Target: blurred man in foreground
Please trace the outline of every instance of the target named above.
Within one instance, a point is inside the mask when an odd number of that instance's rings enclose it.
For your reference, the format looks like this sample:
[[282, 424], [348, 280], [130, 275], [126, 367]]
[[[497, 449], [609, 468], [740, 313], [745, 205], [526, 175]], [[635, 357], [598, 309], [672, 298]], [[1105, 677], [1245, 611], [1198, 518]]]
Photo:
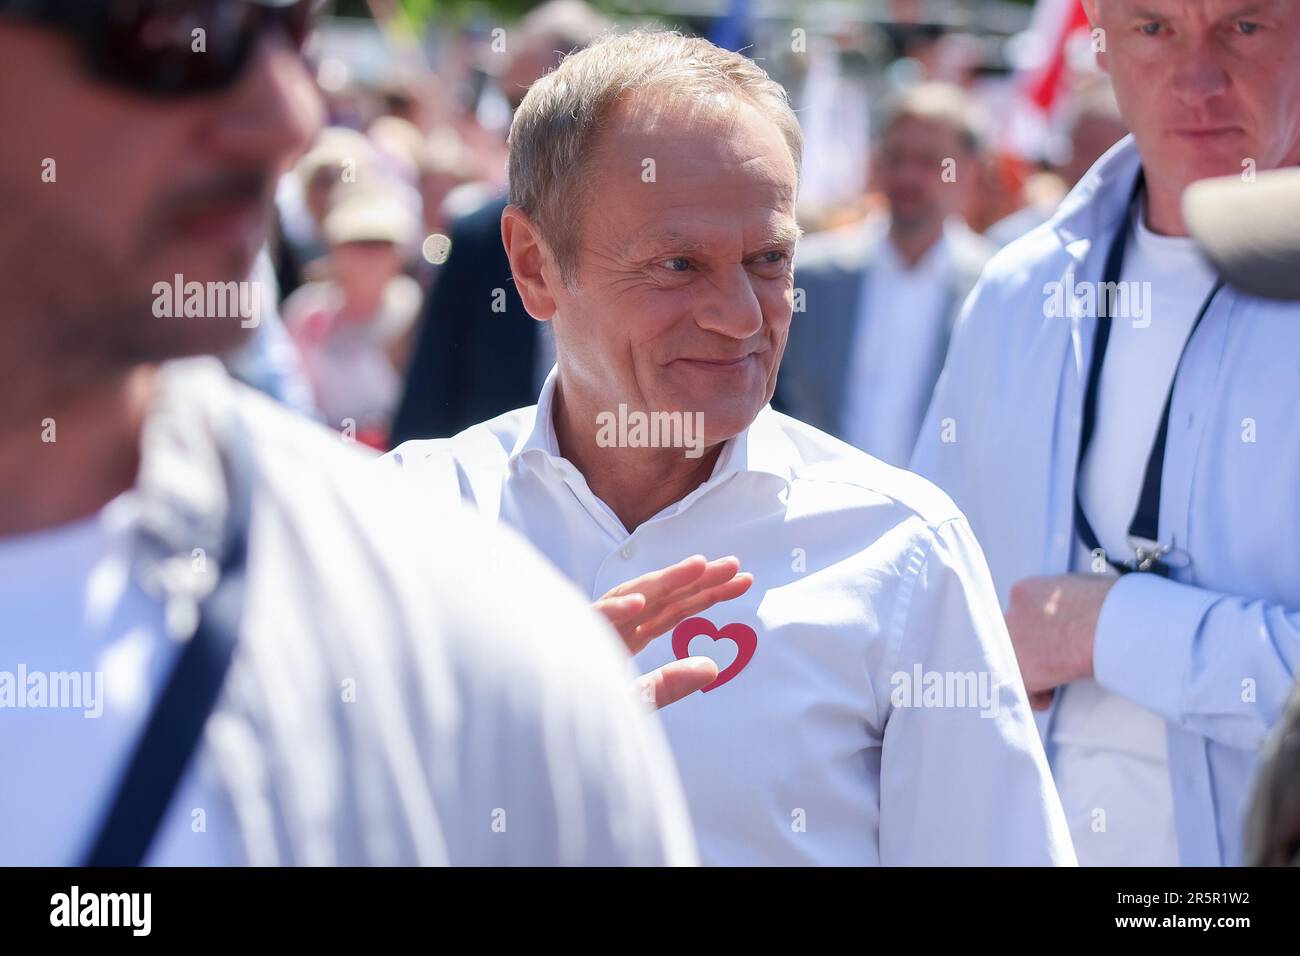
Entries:
[[450, 439], [405, 443], [390, 456], [437, 500], [467, 499], [484, 514], [521, 530], [589, 596], [624, 594], [622, 582], [697, 551], [735, 555], [754, 583], [697, 617], [674, 613], [641, 623], [626, 639], [643, 665], [658, 666], [701, 650], [735, 651], [708, 687], [663, 712], [706, 864], [1072, 864], [1073, 856], [983, 559], [961, 515], [937, 489], [768, 408], [791, 322], [800, 132], [783, 90], [751, 61], [701, 40], [668, 33], [635, 33], [599, 41], [533, 85], [516, 114], [510, 137], [511, 198], [500, 224], [515, 283], [531, 316], [553, 323], [559, 359], [534, 406], [507, 413]]
[[1268, 302], [1223, 284], [1189, 238], [1180, 203], [1187, 185], [1210, 176], [1242, 175], [1300, 163], [1300, 23], [1289, 0], [1263, 0], [1244, 9], [1239, 0], [1084, 0], [1091, 21], [1106, 43], [1098, 61], [1110, 74], [1123, 117], [1134, 134], [1107, 153], [1067, 198], [1053, 219], [997, 254], [968, 302], [914, 457], [914, 468], [947, 490], [968, 515], [990, 562], [1027, 688], [1045, 712], [1042, 729], [1081, 863], [1107, 865], [1221, 865], [1241, 862], [1244, 806], [1261, 744], [1281, 714], [1300, 660], [1300, 423], [1293, 408], [1300, 383], [1300, 306]]
[[[695, 858], [677, 781], [660, 731], [628, 694], [626, 655], [569, 587], [520, 544], [452, 509], [435, 514], [334, 438], [230, 380], [215, 359], [166, 360], [236, 347], [257, 321], [238, 285], [262, 244], [276, 177], [310, 139], [319, 107], [298, 50], [310, 27], [310, 2], [0, 2], [0, 60], [17, 82], [0, 85], [8, 141], [0, 156], [1, 393], [7, 417], [0, 438], [0, 607], [7, 631], [0, 659], [0, 864], [688, 863]], [[193, 50], [190, 27], [204, 29], [205, 50]], [[184, 303], [171, 302], [173, 281], [187, 290]], [[402, 533], [414, 521], [428, 531], [417, 538]]]

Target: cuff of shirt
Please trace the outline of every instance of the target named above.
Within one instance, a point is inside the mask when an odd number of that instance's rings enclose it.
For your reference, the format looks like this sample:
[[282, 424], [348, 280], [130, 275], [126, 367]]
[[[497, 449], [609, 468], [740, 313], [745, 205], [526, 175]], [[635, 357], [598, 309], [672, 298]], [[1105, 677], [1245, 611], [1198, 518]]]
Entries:
[[1099, 616], [1094, 647], [1094, 677], [1099, 685], [1175, 722], [1181, 719], [1181, 697], [1192, 656], [1192, 647], [1203, 620], [1219, 595], [1149, 573], [1133, 573], [1122, 576], [1108, 593]]

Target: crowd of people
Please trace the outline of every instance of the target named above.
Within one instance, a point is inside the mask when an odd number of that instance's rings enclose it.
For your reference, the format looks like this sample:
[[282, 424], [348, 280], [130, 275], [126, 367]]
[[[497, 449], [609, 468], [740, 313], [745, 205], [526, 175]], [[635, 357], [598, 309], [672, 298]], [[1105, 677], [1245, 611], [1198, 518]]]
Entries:
[[[1300, 861], [1282, 727], [1300, 664], [1300, 549], [1294, 540], [1300, 438], [1289, 404], [1300, 381], [1298, 308], [1228, 284], [1191, 239], [1181, 200], [1195, 181], [1300, 166], [1300, 27], [1280, 0], [1241, 13], [1230, 0], [1081, 0], [1104, 42], [1074, 93], [1063, 154], [1031, 161], [1008, 154], [977, 88], [926, 57], [913, 58], [878, 102], [853, 211], [800, 208], [806, 141], [790, 93], [746, 55], [680, 32], [613, 24], [577, 0], [551, 0], [514, 26], [489, 83], [467, 96], [456, 78], [415, 73], [384, 89], [339, 82], [303, 53], [312, 3], [224, 0], [249, 15], [202, 22], [220, 65], [153, 42], [172, 13], [165, 3], [102, 48], [52, 3], [0, 9], [0, 58], [33, 84], [0, 92], [19, 149], [0, 157], [9, 216], [0, 228], [7, 425], [0, 441], [0, 602], [14, 637], [0, 658], [0, 761], [21, 784], [0, 789], [0, 863], [1007, 865], [1213, 866]], [[172, 275], [203, 285], [250, 279], [263, 298], [254, 323], [214, 314], [161, 319], [146, 292]], [[34, 702], [28, 675], [86, 677], [85, 707]]]
[[[556, 356], [544, 326], [530, 319], [514, 292], [497, 231], [507, 192], [505, 127], [493, 128], [486, 104], [503, 103], [511, 114], [534, 80], [616, 25], [579, 0], [552, 0], [536, 9], [512, 31], [487, 84], [458, 99], [450, 77], [404, 73], [399, 87], [347, 84], [327, 90], [327, 124], [278, 189], [274, 258], [281, 317], [298, 349], [264, 388], [274, 394], [310, 395], [309, 413], [383, 451], [409, 438], [452, 436], [467, 426], [533, 401]], [[995, 108], [970, 71], [954, 77], [932, 37], [925, 50], [901, 43], [896, 61], [912, 64], [878, 105], [872, 147], [858, 154], [860, 192], [846, 208], [802, 203], [799, 221], [811, 238], [801, 250], [801, 288], [814, 289], [817, 306], [799, 327], [819, 332], [794, 338], [777, 406], [892, 464], [906, 465], [943, 359], [957, 311], [991, 253], [1043, 222], [1098, 157], [1127, 133], [1105, 75], [1094, 69], [1079, 75], [1062, 131], [1064, 143], [1033, 162], [999, 139], [989, 115]], [[951, 178], [931, 175], [947, 158], [956, 164]], [[867, 345], [868, 337], [899, 343], [888, 351]], [[352, 214], [330, 215], [357, 192]], [[272, 328], [257, 346], [270, 349], [280, 335]], [[850, 383], [876, 399], [846, 393]], [[847, 242], [859, 262], [839, 255]], [[862, 300], [870, 273], [873, 302]]]

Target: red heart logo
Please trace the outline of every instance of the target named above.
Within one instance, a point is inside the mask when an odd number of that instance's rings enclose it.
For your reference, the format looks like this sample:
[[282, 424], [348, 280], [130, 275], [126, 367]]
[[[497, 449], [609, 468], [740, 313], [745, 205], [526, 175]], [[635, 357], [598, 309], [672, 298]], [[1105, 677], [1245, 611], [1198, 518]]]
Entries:
[[730, 681], [749, 663], [756, 650], [757, 636], [753, 629], [743, 623], [730, 623], [719, 629], [708, 620], [699, 616], [682, 621], [674, 630], [672, 638], [672, 648], [676, 658], [680, 660], [689, 656], [688, 649], [693, 638], [706, 634], [716, 641], [720, 639], [730, 639], [737, 645], [738, 651], [734, 660], [714, 681], [701, 690], [706, 693]]

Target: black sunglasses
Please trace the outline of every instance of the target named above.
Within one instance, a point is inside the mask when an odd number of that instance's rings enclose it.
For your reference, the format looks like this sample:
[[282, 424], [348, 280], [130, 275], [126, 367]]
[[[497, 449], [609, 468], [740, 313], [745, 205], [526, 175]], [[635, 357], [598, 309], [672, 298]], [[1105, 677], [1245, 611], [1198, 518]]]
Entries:
[[264, 37], [278, 31], [298, 50], [309, 36], [319, 0], [0, 0], [0, 16], [17, 16], [64, 31], [77, 42], [83, 61], [93, 74], [109, 82], [151, 95], [180, 96], [219, 91], [234, 84]]

